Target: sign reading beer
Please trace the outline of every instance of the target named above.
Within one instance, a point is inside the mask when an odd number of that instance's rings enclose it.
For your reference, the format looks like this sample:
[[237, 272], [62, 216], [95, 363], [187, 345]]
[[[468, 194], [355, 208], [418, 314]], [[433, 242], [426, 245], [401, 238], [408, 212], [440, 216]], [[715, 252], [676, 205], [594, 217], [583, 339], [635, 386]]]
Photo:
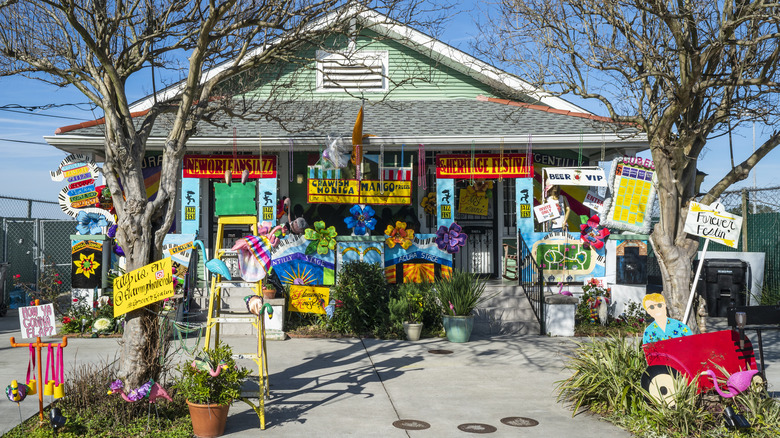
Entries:
[[713, 206], [702, 204], [695, 202], [690, 202], [690, 204], [684, 227], [685, 232], [706, 238], [731, 247], [736, 249], [741, 231], [743, 218], [723, 211]]
[[606, 187], [608, 184], [603, 170], [599, 167], [588, 167], [558, 168], [547, 167], [543, 169], [544, 176], [546, 184], [572, 186], [602, 186]]
[[114, 317], [118, 316], [147, 305], [174, 296], [174, 290], [171, 258], [164, 258], [118, 277], [114, 281]]
[[188, 178], [224, 178], [226, 169], [231, 171], [232, 177], [240, 179], [244, 169], [249, 170], [249, 178], [277, 178], [277, 167], [276, 156], [272, 155], [263, 155], [262, 163], [258, 156], [242, 155], [235, 157], [228, 155], [185, 155], [183, 162], [183, 177]]
[[503, 177], [508, 178], [527, 178], [533, 176], [533, 167], [528, 155], [522, 154], [476, 154], [472, 157], [469, 153], [459, 155], [436, 155], [437, 178], [472, 178], [479, 179]]
[[308, 203], [368, 204], [377, 205], [411, 205], [412, 181], [406, 181], [351, 180], [343, 179], [316, 179], [308, 178]]

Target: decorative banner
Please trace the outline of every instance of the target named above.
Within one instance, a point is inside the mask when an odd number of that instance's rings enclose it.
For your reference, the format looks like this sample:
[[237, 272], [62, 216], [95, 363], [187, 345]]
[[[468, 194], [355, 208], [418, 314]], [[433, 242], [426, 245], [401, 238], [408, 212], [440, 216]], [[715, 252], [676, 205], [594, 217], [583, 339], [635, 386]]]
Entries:
[[612, 196], [605, 200], [603, 208], [604, 217], [601, 223], [611, 229], [623, 230], [643, 234], [650, 233], [651, 221], [650, 213], [655, 199], [656, 192], [653, 182], [655, 175], [653, 162], [646, 159], [631, 157], [619, 157], [614, 159], [609, 185]]
[[601, 213], [604, 201], [604, 198], [598, 193], [598, 189], [594, 187], [591, 187], [588, 192], [582, 204], [599, 214]]
[[114, 317], [173, 296], [174, 290], [171, 258], [165, 258], [125, 274], [115, 279], [113, 284], [114, 288]]
[[300, 235], [289, 235], [285, 238], [280, 240], [278, 246], [272, 249], [272, 268], [282, 283], [290, 285], [333, 285], [335, 281], [335, 251], [330, 251], [324, 255], [317, 254], [307, 255], [305, 250], [311, 242]]
[[458, 210], [459, 213], [486, 216], [488, 215], [489, 204], [489, 200], [484, 192], [480, 193], [476, 192], [473, 187], [469, 186], [468, 188], [462, 189], [460, 191]]
[[503, 177], [508, 178], [525, 178], [533, 176], [533, 165], [528, 162], [528, 154], [479, 154], [475, 154], [472, 161], [471, 154], [459, 154], [457, 155], [436, 155], [436, 175], [438, 179], [453, 178], [465, 179], [470, 178], [479, 179]]
[[277, 157], [274, 155], [263, 155], [261, 164], [258, 156], [242, 155], [235, 158], [228, 155], [185, 155], [183, 162], [183, 176], [186, 178], [214, 178], [223, 179], [225, 176], [225, 171], [230, 170], [233, 178], [240, 179], [244, 169], [249, 169], [249, 178], [269, 178], [276, 179], [277, 175]]
[[[531, 253], [539, 266], [543, 270], [547, 283], [568, 282], [578, 282], [593, 277], [605, 277], [605, 249], [586, 248], [579, 238], [579, 233], [575, 236], [569, 233], [557, 232], [549, 233], [533, 233], [529, 235], [524, 235], [523, 238], [531, 242]], [[532, 271], [523, 275], [535, 275], [536, 271]], [[530, 267], [525, 269], [534, 269]]]
[[87, 213], [95, 213], [104, 215], [109, 223], [113, 223], [113, 216], [105, 209], [96, 207], [99, 201], [95, 180], [101, 170], [89, 156], [78, 154], [71, 154], [62, 160], [57, 170], [50, 172], [51, 180], [56, 181], [67, 181], [68, 185], [61, 190], [58, 197], [59, 205], [64, 213], [75, 218], [81, 210]]
[[607, 186], [607, 181], [604, 175], [604, 171], [599, 167], [574, 167], [570, 168], [562, 167], [547, 167], [543, 169], [543, 178], [546, 184], [550, 185], [571, 186]]
[[262, 178], [258, 180], [258, 211], [261, 217], [260, 221], [266, 221], [275, 226], [277, 223], [277, 215], [276, 211], [277, 205], [277, 180], [274, 178]]
[[542, 223], [559, 217], [562, 215], [561, 207], [559, 202], [547, 202], [549, 203], [542, 204], [533, 208], [536, 218], [538, 223]]
[[53, 303], [36, 306], [18, 307], [22, 338], [31, 338], [53, 336], [57, 334]]
[[738, 216], [722, 211], [722, 206], [711, 206], [694, 202], [690, 202], [689, 208], [684, 227], [685, 232], [709, 239], [722, 244], [736, 249], [742, 228], [742, 217]]
[[363, 180], [317, 179], [308, 178], [307, 199], [309, 203], [365, 204], [380, 205], [411, 205], [412, 185], [411, 181], [393, 181]]
[[289, 310], [293, 312], [305, 313], [326, 314], [324, 308], [329, 302], [329, 296], [330, 288], [326, 287], [319, 287], [292, 285], [290, 288]]
[[169, 234], [165, 236], [163, 243], [163, 257], [171, 257], [172, 268], [175, 269], [174, 277], [178, 279], [179, 282], [184, 283], [187, 277], [190, 262], [194, 246], [195, 234]]
[[452, 270], [452, 255], [437, 247], [435, 234], [416, 234], [412, 243], [406, 250], [398, 243], [392, 248], [386, 246], [384, 258], [385, 276], [388, 283], [417, 282], [432, 282], [439, 276], [450, 277]]
[[96, 240], [71, 240], [72, 247], [71, 282], [73, 288], [81, 288], [92, 289], [98, 287], [102, 287], [103, 259], [103, 242]]
[[200, 179], [184, 178], [181, 181], [181, 210], [181, 230], [183, 234], [195, 234], [198, 232], [200, 223]]
[[437, 224], [436, 222], [437, 227], [443, 226], [448, 227], [454, 222], [454, 212], [453, 208], [454, 200], [454, 179], [439, 179], [436, 184]]
[[340, 271], [344, 264], [353, 261], [362, 261], [368, 263], [379, 264], [383, 266], [384, 260], [384, 244], [385, 236], [337, 236], [336, 260], [337, 268]]
[[528, 241], [526, 236], [534, 232], [534, 223], [532, 211], [534, 200], [534, 178], [517, 178], [515, 181], [515, 192], [516, 214], [517, 226], [518, 232], [522, 237]]

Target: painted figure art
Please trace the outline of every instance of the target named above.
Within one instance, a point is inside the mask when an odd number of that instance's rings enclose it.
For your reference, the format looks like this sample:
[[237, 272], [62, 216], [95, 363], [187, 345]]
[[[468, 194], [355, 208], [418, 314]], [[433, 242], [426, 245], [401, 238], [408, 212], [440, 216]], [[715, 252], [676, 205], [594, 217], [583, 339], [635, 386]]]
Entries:
[[691, 330], [687, 325], [678, 320], [667, 317], [667, 307], [664, 296], [656, 292], [645, 296], [642, 303], [644, 308], [650, 316], [655, 320], [645, 329], [643, 337], [643, 343], [646, 344], [668, 339], [681, 337], [691, 335]]

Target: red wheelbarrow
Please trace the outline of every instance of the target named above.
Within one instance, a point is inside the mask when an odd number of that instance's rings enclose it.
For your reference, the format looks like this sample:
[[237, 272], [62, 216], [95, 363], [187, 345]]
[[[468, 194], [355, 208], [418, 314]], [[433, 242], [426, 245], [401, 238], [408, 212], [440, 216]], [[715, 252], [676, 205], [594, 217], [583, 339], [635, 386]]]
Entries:
[[[740, 347], [740, 335], [736, 329], [713, 332], [670, 339], [642, 345], [648, 366], [642, 377], [642, 387], [649, 392], [652, 397], [659, 401], [669, 402], [674, 394], [673, 376], [683, 375], [691, 382], [704, 371], [713, 370], [718, 380], [724, 380], [730, 375], [740, 371], [757, 369], [752, 343], [743, 334], [743, 347]], [[701, 392], [714, 387], [709, 377], [703, 376], [698, 379], [697, 391]], [[726, 376], [721, 370], [725, 370]]]

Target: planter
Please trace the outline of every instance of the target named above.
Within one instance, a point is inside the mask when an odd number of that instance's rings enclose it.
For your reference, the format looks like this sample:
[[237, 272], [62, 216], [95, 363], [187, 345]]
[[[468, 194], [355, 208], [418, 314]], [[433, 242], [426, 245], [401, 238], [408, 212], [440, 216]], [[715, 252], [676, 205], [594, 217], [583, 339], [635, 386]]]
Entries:
[[420, 338], [421, 332], [423, 325], [422, 323], [412, 323], [404, 322], [403, 325], [404, 331], [408, 340], [411, 341], [418, 341]]
[[262, 291], [263, 298], [266, 300], [272, 299], [276, 298], [276, 290], [274, 289], [269, 289], [263, 288]]
[[194, 436], [200, 438], [210, 438], [222, 436], [224, 433], [228, 412], [230, 405], [206, 404], [197, 404], [187, 401], [190, 413]]
[[443, 315], [443, 325], [445, 329], [447, 338], [451, 342], [462, 343], [468, 341], [473, 328], [474, 320], [474, 315], [462, 316], [455, 316]]

